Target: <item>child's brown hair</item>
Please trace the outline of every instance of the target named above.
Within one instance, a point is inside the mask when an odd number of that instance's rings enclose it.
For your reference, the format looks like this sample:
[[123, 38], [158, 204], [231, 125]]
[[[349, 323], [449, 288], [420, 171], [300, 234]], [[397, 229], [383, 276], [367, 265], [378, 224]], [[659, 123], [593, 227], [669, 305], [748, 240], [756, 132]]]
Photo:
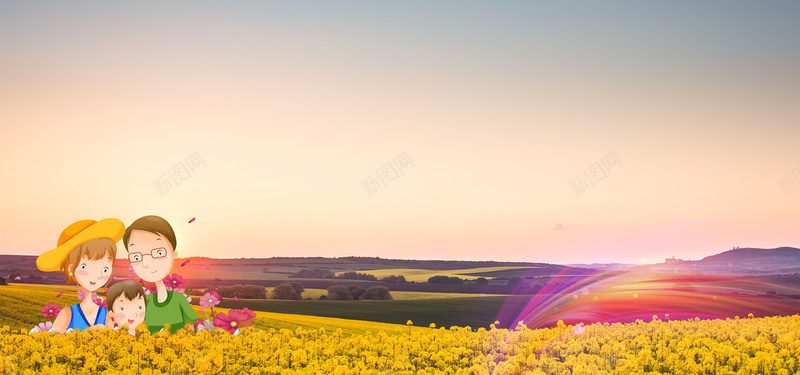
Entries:
[[113, 306], [119, 297], [124, 294], [125, 298], [129, 300], [133, 300], [138, 297], [144, 298], [145, 294], [142, 286], [133, 280], [123, 280], [112, 285], [108, 288], [106, 293], [108, 310], [110, 311], [114, 311]]

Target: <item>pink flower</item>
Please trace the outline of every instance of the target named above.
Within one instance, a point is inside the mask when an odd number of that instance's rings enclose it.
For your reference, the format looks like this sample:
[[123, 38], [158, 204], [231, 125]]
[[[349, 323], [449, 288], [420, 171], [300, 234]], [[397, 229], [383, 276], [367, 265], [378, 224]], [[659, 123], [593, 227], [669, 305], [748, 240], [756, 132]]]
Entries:
[[173, 273], [173, 274], [164, 278], [164, 282], [169, 290], [176, 290], [183, 287], [184, 282], [184, 278], [175, 273]]
[[40, 311], [41, 311], [43, 316], [48, 318], [52, 317], [56, 317], [61, 310], [61, 306], [51, 303], [50, 303], [42, 307]]
[[45, 322], [43, 322], [38, 324], [36, 327], [42, 332], [47, 332], [51, 329], [53, 328], [53, 323], [49, 321]]
[[215, 292], [210, 292], [212, 293], [207, 293], [202, 297], [200, 299], [199, 304], [203, 307], [213, 307], [217, 305], [221, 302], [221, 297]]
[[[253, 321], [256, 317], [256, 313], [252, 310], [250, 310], [250, 309], [246, 307], [240, 310], [233, 310], [229, 313], [234, 313], [234, 312], [238, 313], [238, 315], [242, 317], [241, 321], [243, 326], [247, 326], [251, 325]], [[243, 324], [246, 322], [248, 324]]]
[[224, 313], [218, 313], [213, 323], [215, 327], [229, 331], [233, 335], [240, 326], [246, 326], [243, 323], [241, 314], [236, 313], [239, 310], [232, 310], [228, 312], [230, 316], [226, 316]]
[[198, 320], [193, 324], [196, 330], [196, 331], [205, 330], [211, 330], [215, 327], [214, 326], [211, 320], [205, 319], [207, 320]]
[[33, 327], [29, 333], [44, 332], [48, 332], [53, 327], [53, 323], [48, 321], [47, 322], [43, 322]]
[[77, 293], [77, 298], [82, 301], [85, 297], [85, 291], [84, 289], [80, 289]]
[[92, 300], [99, 306], [103, 307], [107, 309], [107, 303], [102, 297], [96, 296], [93, 292], [93, 297], [97, 297]]

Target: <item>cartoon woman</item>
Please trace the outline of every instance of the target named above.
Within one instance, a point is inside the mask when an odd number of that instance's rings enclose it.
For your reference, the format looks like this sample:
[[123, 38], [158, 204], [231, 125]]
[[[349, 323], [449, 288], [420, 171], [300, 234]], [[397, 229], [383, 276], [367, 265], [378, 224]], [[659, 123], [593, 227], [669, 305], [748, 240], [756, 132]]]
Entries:
[[111, 324], [112, 320], [106, 309], [95, 302], [91, 296], [93, 292], [106, 285], [111, 279], [113, 263], [116, 256], [116, 242], [121, 239], [125, 231], [124, 224], [118, 219], [109, 218], [98, 221], [90, 220], [81, 220], [70, 225], [60, 235], [56, 248], [48, 251], [38, 257], [36, 262], [39, 269], [46, 272], [61, 271], [68, 277], [67, 284], [74, 282], [84, 290], [84, 297], [82, 302], [60, 312], [54, 321], [53, 330], [63, 333], [71, 329], [103, 328]]

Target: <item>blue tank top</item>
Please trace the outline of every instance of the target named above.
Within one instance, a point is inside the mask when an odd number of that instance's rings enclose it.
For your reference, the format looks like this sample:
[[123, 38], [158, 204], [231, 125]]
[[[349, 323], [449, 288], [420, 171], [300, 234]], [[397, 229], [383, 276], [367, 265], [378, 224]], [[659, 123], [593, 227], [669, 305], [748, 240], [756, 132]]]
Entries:
[[88, 329], [91, 325], [100, 324], [105, 324], [107, 309], [101, 306], [100, 305], [94, 324], [90, 324], [84, 314], [79, 304], [75, 304], [70, 306], [71, 312], [71, 319], [69, 324], [68, 329], [74, 329], [81, 330]]

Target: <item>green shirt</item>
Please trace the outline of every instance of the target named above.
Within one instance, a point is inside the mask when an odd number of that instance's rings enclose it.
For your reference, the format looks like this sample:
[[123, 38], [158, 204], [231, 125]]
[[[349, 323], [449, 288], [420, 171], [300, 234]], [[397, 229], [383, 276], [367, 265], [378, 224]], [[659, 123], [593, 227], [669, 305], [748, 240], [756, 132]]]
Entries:
[[156, 293], [146, 295], [146, 308], [145, 323], [148, 327], [151, 334], [158, 332], [167, 324], [171, 325], [170, 333], [174, 334], [187, 323], [193, 323], [199, 319], [198, 315], [195, 312], [184, 295], [173, 291], [168, 291], [166, 300], [162, 303], [158, 302]]

